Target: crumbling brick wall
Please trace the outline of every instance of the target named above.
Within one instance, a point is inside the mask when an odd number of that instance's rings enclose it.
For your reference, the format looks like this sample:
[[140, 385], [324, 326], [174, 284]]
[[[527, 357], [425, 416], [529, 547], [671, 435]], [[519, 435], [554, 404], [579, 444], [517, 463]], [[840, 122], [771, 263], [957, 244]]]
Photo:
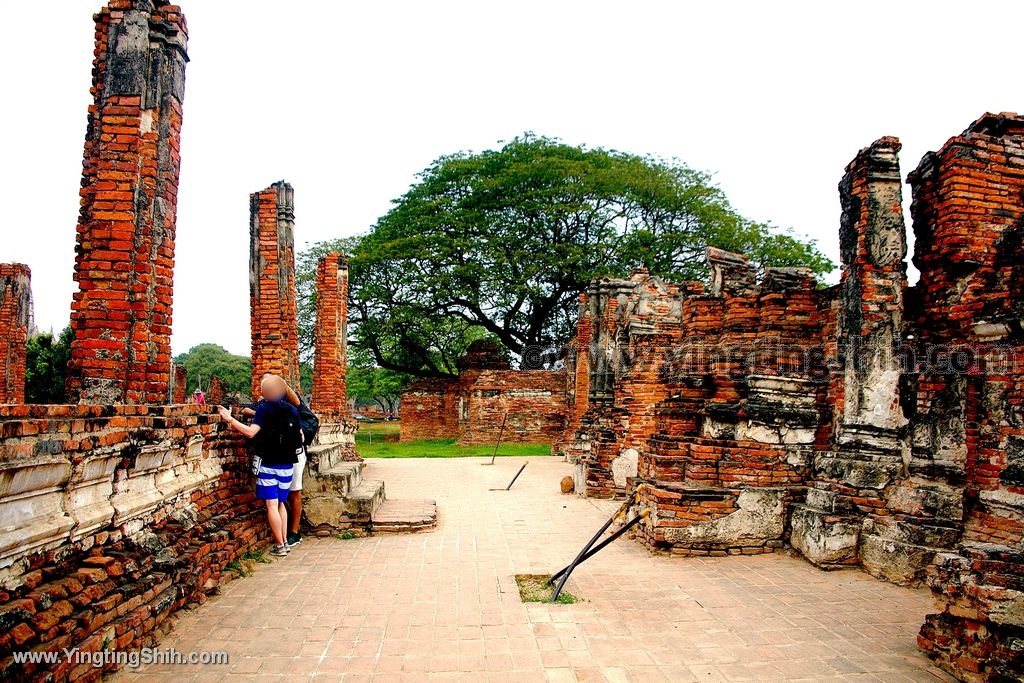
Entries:
[[273, 373], [282, 376], [296, 391], [300, 390], [296, 288], [295, 283], [294, 230], [294, 194], [292, 186], [280, 180], [264, 190], [250, 195], [250, 302], [252, 349], [251, 354], [253, 378], [252, 385], [252, 397], [258, 397], [260, 380], [265, 373]]
[[942, 611], [929, 615], [919, 637], [920, 646], [945, 668], [964, 680], [1015, 680], [1024, 670], [1024, 412], [1024, 339], [1021, 334], [1024, 264], [1024, 118], [1014, 114], [986, 114], [936, 152], [926, 155], [908, 180], [913, 188], [912, 212], [916, 237], [914, 261], [921, 273], [908, 310], [919, 373], [908, 378], [913, 400], [906, 401], [912, 424], [909, 469], [914, 486], [899, 489], [889, 502], [890, 514], [904, 516], [906, 526], [921, 530], [917, 536], [947, 540], [928, 568], [928, 581]]
[[666, 396], [667, 387], [656, 379], [666, 354], [680, 334], [680, 288], [640, 270], [626, 279], [604, 279], [594, 282], [580, 300], [580, 315], [575, 347], [567, 365], [572, 400], [566, 425], [555, 448], [576, 465], [574, 472], [576, 489], [594, 496], [611, 496], [624, 489], [626, 477], [635, 475], [639, 449], [653, 426], [655, 404]]
[[69, 399], [89, 403], [169, 403], [171, 360], [170, 345], [177, 190], [187, 36], [186, 23], [178, 7], [161, 0], [146, 2], [113, 0], [95, 16], [96, 38], [92, 92], [84, 154], [80, 217], [78, 222], [75, 274], [79, 287], [72, 302], [71, 325], [73, 332], [67, 382]]
[[224, 568], [246, 551], [267, 542], [266, 525], [253, 492], [248, 456], [242, 439], [201, 406], [0, 405], [0, 479], [6, 482], [0, 505], [0, 581], [4, 585], [0, 595], [0, 676], [5, 680], [96, 680], [114, 667], [93, 668], [90, 663], [18, 664], [12, 658], [15, 651], [58, 651], [77, 647], [88, 654], [106, 649], [125, 651], [153, 645], [178, 608], [199, 603], [231, 576]]
[[541, 370], [513, 371], [492, 341], [477, 341], [472, 344], [459, 364], [460, 375], [452, 378], [426, 378], [414, 381], [401, 397], [401, 418], [400, 437], [401, 441], [455, 439], [462, 445], [495, 443], [504, 422], [503, 441], [526, 443], [551, 443], [562, 433], [566, 413], [565, 373]]
[[347, 411], [346, 387], [348, 267], [346, 257], [341, 254], [333, 253], [319, 259], [317, 274], [317, 321], [315, 335], [315, 351], [311, 408], [320, 415], [344, 416]]
[[25, 397], [26, 359], [26, 345], [30, 322], [31, 312], [30, 272], [28, 266], [21, 264], [0, 264], [0, 404], [24, 403]]
[[564, 399], [564, 373], [543, 371], [484, 370], [468, 385], [459, 384], [463, 390], [460, 397], [464, 402], [463, 413], [459, 420], [458, 444], [463, 445], [494, 444], [504, 422], [502, 441], [524, 443], [551, 443], [561, 434], [566, 410]]

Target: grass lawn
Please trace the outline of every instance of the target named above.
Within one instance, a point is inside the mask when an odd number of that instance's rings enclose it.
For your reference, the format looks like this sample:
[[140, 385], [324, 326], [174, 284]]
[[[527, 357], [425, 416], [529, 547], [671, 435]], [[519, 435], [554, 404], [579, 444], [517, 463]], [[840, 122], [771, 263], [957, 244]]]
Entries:
[[[438, 440], [424, 440], [400, 443], [399, 438], [400, 423], [396, 421], [365, 422], [360, 422], [356, 438], [357, 449], [361, 456], [368, 458], [402, 458], [425, 457], [441, 458], [456, 457], [490, 457], [494, 452], [494, 444], [475, 446], [457, 446], [454, 439]], [[522, 443], [501, 443], [496, 456], [538, 456], [550, 454], [550, 444], [523, 444]]]
[[[490, 457], [494, 452], [494, 445], [470, 446], [457, 446], [454, 440], [433, 440], [415, 441], [402, 443], [382, 440], [375, 440], [371, 443], [359, 441], [356, 448], [363, 458], [403, 458], [426, 457], [440, 458], [457, 457]], [[523, 444], [514, 443], [499, 445], [497, 456], [538, 456], [550, 454], [550, 444]]]

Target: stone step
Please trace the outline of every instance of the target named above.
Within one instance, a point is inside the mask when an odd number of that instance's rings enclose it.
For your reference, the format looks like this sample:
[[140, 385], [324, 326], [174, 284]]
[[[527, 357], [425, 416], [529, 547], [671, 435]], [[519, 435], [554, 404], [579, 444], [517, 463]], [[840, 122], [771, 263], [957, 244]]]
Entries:
[[437, 519], [437, 508], [435, 500], [405, 499], [393, 500], [388, 498], [372, 516], [371, 532], [375, 534], [384, 533], [395, 533], [425, 531], [436, 527]]
[[384, 480], [364, 480], [344, 498], [344, 505], [347, 511], [355, 518], [367, 517], [367, 521], [372, 520], [373, 515], [385, 501], [385, 491]]
[[858, 561], [858, 547], [861, 523], [855, 516], [824, 510], [806, 505], [795, 505], [790, 518], [791, 531], [790, 544], [809, 561], [819, 567], [828, 569], [855, 566]]
[[311, 471], [321, 471], [330, 470], [338, 464], [344, 462], [358, 462], [358, 460], [354, 459], [346, 446], [341, 444], [320, 444], [306, 447], [308, 464]]
[[329, 479], [337, 482], [338, 487], [337, 489], [342, 495], [346, 495], [351, 491], [359, 486], [362, 481], [362, 471], [365, 463], [357, 462], [341, 462], [326, 471], [322, 470], [315, 476], [319, 479]]

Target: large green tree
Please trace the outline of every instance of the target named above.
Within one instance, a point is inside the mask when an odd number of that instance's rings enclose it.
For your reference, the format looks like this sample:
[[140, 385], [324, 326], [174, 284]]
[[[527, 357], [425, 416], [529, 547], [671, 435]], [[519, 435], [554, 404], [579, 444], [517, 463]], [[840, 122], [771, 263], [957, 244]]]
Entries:
[[26, 346], [26, 385], [25, 390], [27, 403], [48, 404], [66, 403], [65, 392], [66, 373], [73, 333], [70, 327], [66, 327], [56, 339], [51, 332], [36, 334], [29, 337]]
[[[494, 150], [441, 157], [419, 174], [419, 180], [367, 234], [344, 244], [350, 254], [350, 318], [353, 346], [367, 352], [381, 368], [423, 376], [442, 376], [457, 373], [456, 362], [471, 340], [492, 337], [516, 356], [529, 347], [558, 345], [570, 339], [576, 318], [577, 295], [594, 277], [626, 275], [638, 266], [675, 281], [705, 279], [704, 251], [709, 245], [747, 254], [759, 265], [806, 265], [821, 274], [834, 266], [812, 243], [739, 215], [707, 174], [674, 161], [569, 145], [527, 133]], [[337, 242], [317, 246], [321, 251], [339, 247]]]
[[186, 393], [191, 394], [200, 384], [204, 391], [208, 389], [211, 375], [215, 375], [223, 381], [228, 392], [242, 396], [249, 396], [251, 389], [251, 362], [249, 357], [232, 354], [218, 344], [204, 343], [193, 347], [187, 352], [175, 357], [174, 362], [179, 365], [184, 365], [187, 371]]

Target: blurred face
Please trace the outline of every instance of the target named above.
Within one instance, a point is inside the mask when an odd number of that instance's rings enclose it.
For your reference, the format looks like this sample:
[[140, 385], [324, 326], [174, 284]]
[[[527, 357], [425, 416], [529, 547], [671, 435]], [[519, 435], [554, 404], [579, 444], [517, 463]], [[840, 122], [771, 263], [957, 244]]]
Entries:
[[274, 401], [283, 399], [286, 393], [283, 379], [276, 375], [268, 374], [263, 377], [261, 381], [261, 393], [264, 399]]

